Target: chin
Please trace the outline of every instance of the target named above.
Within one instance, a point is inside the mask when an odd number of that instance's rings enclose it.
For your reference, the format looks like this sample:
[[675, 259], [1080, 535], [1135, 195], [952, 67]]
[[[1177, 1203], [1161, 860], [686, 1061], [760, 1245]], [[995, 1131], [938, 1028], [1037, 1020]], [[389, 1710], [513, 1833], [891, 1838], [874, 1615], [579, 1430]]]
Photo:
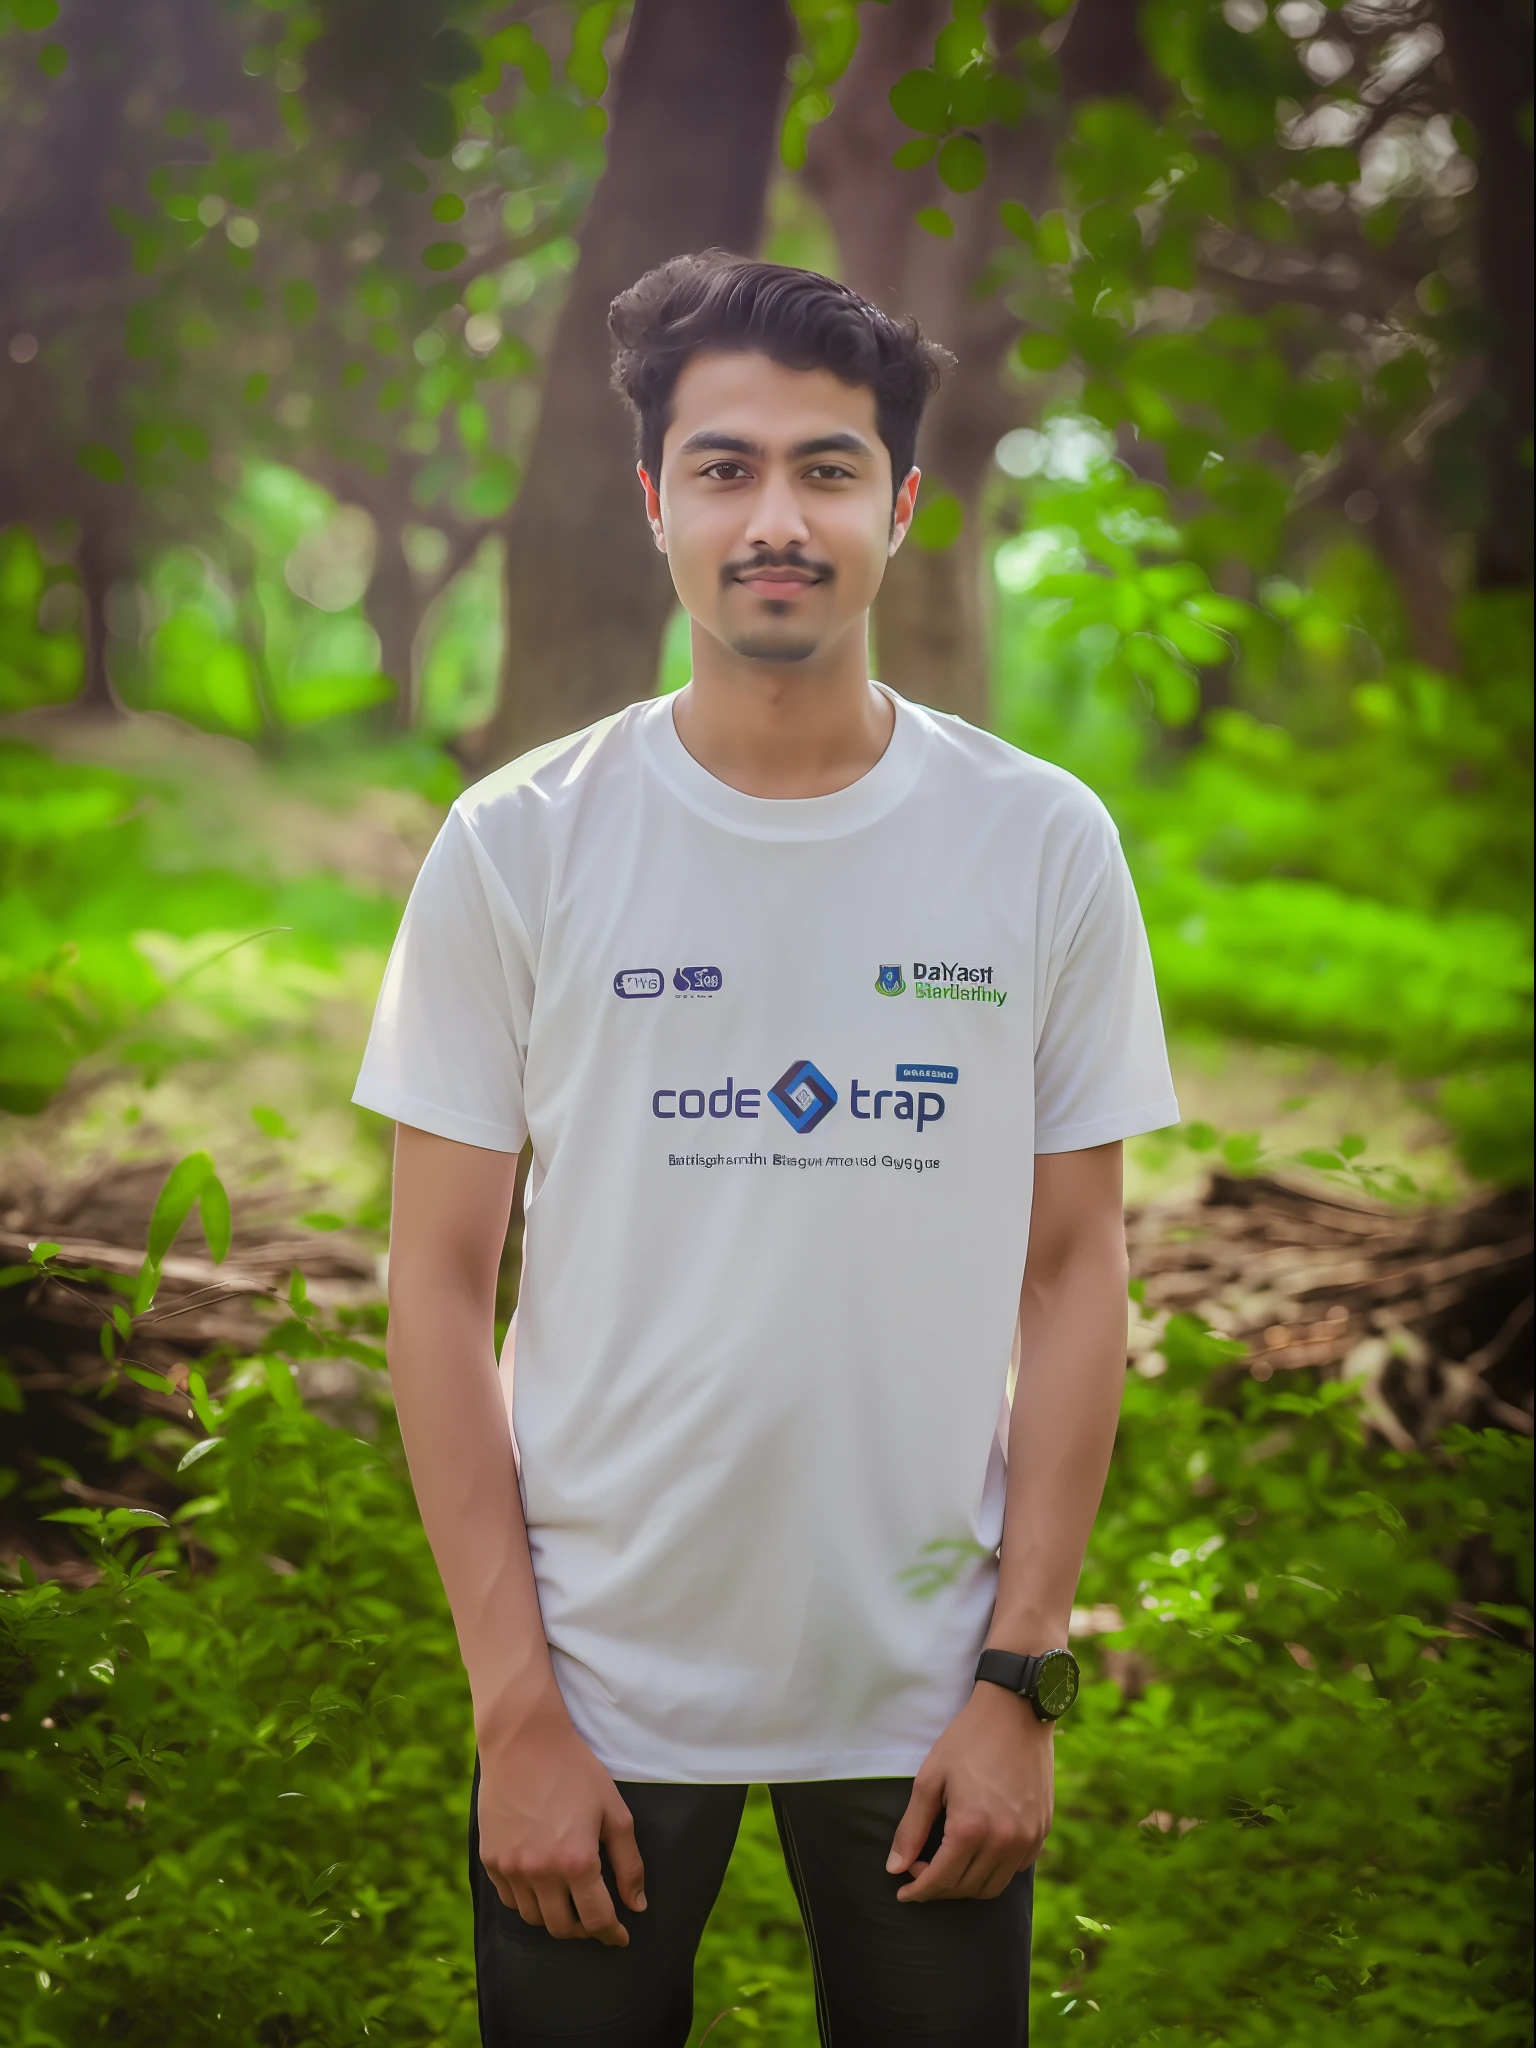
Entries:
[[796, 664], [810, 659], [819, 649], [820, 641], [813, 638], [790, 639], [781, 635], [765, 634], [748, 634], [729, 642], [734, 653], [745, 659], [778, 664]]

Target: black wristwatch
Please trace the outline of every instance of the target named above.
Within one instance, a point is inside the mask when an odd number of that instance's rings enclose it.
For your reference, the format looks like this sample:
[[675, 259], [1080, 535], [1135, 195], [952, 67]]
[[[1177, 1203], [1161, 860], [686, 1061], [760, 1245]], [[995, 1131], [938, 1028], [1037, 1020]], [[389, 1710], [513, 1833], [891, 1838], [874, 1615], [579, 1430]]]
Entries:
[[1038, 1720], [1052, 1723], [1065, 1714], [1077, 1698], [1080, 1682], [1080, 1667], [1070, 1649], [1058, 1648], [1036, 1655], [1020, 1655], [990, 1648], [981, 1653], [975, 1673], [976, 1680], [990, 1682], [1028, 1699]]

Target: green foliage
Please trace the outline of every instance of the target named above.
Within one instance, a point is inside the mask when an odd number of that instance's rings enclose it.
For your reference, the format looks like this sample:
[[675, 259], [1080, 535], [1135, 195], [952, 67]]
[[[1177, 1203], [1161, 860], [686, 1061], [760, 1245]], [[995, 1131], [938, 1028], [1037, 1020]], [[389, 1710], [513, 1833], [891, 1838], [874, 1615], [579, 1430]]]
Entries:
[[[1315, 548], [1303, 582], [1268, 577], [1247, 602], [1212, 588], [1201, 521], [1180, 522], [1167, 492], [1116, 461], [1101, 426], [1066, 409], [1004, 439], [999, 457], [1014, 478], [1021, 531], [996, 551], [1001, 602], [997, 663], [1000, 726], [1012, 739], [1082, 773], [1116, 811], [1138, 879], [1165, 1008], [1172, 1024], [1392, 1062], [1411, 1083], [1428, 1085], [1473, 1171], [1500, 1182], [1531, 1178], [1531, 729], [1529, 600], [1517, 594], [1465, 600], [1457, 617], [1464, 667], [1456, 678], [1432, 670], [1406, 652], [1400, 599], [1360, 544], [1338, 537]], [[1172, 750], [1159, 731], [1190, 725], [1215, 694], [1191, 745]]]
[[[1367, 1450], [1350, 1389], [1225, 1379], [1227, 1345], [1186, 1316], [1162, 1333], [1160, 1378], [1131, 1377], [1114, 1469], [1079, 1598], [1118, 1609], [1126, 1622], [1086, 1652], [1083, 1699], [1059, 1734], [1059, 1813], [1038, 1896], [1036, 2026], [1043, 2040], [1070, 2026], [1107, 2043], [1220, 2042], [1234, 2048], [1451, 2038], [1513, 2044], [1528, 2037], [1530, 1984], [1531, 1789], [1529, 1608], [1530, 1442], [1458, 1430], [1434, 1457]], [[1443, 1621], [1458, 1592], [1451, 1561], [1476, 1551], [1495, 1559], [1516, 1590], [1513, 1607], [1486, 1606], [1448, 1633]]]
[[[67, 702], [78, 692], [83, 674], [83, 646], [75, 624], [79, 610], [78, 581], [72, 568], [46, 564], [33, 535], [21, 526], [0, 529], [0, 713], [35, 705]], [[56, 612], [62, 603], [64, 617], [51, 627], [44, 608], [50, 603]]]
[[[1528, 1998], [1529, 1654], [1513, 1637], [1529, 1623], [1529, 1443], [1459, 1431], [1440, 1456], [1391, 1456], [1365, 1448], [1351, 1392], [1229, 1380], [1231, 1347], [1187, 1316], [1162, 1330], [1154, 1380], [1132, 1375], [1115, 1469], [1080, 1597], [1126, 1624], [1083, 1652], [1089, 1682], [1060, 1742], [1059, 1814], [1038, 1890], [1036, 2024], [1044, 2036], [1069, 2020], [1111, 2043], [1179, 2036], [1230, 2045], [1400, 2040], [1410, 2026], [1516, 2043]], [[144, 1511], [63, 1508], [102, 1573], [93, 1585], [19, 1582], [0, 1601], [0, 1749], [9, 1824], [1, 1854], [0, 2010], [7, 2038], [31, 2048], [66, 2048], [94, 2036], [190, 2047], [216, 2037], [314, 2044], [475, 2040], [462, 1845], [470, 1750], [467, 1696], [388, 1404], [364, 1392], [351, 1428], [322, 1423], [299, 1400], [286, 1355], [372, 1347], [319, 1325], [296, 1274], [289, 1321], [214, 1392], [194, 1373], [195, 1428], [152, 1422], [121, 1448], [190, 1489], [168, 1525]], [[699, 1960], [697, 2028], [735, 2007], [715, 2035], [808, 2047], [814, 2037], [804, 1946], [764, 1797], [755, 1795]], [[1448, 1562], [1471, 1545], [1512, 1576], [1514, 1607], [1489, 1607], [1456, 1635], [1442, 1625], [1457, 1588]]]
[[395, 899], [363, 893], [328, 875], [281, 879], [258, 863], [248, 872], [208, 865], [170, 788], [101, 768], [63, 763], [17, 741], [0, 741], [0, 1105], [14, 1111], [37, 1110], [85, 1059], [137, 1067], [149, 1082], [179, 1062], [218, 1053], [226, 1059], [273, 1036], [301, 988], [307, 998], [338, 976], [349, 948], [386, 949], [399, 913]]
[[5, 1597], [3, 1764], [8, 1788], [3, 1881], [11, 1906], [0, 1947], [0, 2010], [7, 2039], [36, 2048], [107, 2034], [119, 2041], [200, 2044], [217, 2038], [348, 2044], [367, 2039], [468, 2044], [476, 2038], [462, 1886], [462, 1834], [469, 1754], [464, 1691], [448, 1620], [387, 1419], [374, 1445], [314, 1420], [292, 1396], [288, 1366], [277, 1357], [242, 1369], [210, 1411], [218, 1433], [192, 1442], [174, 1430], [144, 1451], [162, 1469], [206, 1444], [212, 1451], [187, 1471], [198, 1492], [147, 1546], [120, 1511], [74, 1510], [103, 1573], [92, 1588], [23, 1585]]

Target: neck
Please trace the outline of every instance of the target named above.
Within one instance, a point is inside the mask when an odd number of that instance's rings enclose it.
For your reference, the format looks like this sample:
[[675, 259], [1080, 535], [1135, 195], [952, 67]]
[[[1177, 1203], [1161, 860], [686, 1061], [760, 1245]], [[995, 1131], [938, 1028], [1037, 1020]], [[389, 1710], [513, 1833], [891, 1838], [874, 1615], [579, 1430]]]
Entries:
[[804, 662], [779, 666], [738, 656], [694, 621], [692, 627], [692, 680], [673, 700], [674, 725], [687, 751], [715, 778], [748, 795], [779, 800], [830, 795], [866, 775], [884, 753], [894, 727], [894, 706], [868, 679], [867, 617], [859, 620], [832, 648]]

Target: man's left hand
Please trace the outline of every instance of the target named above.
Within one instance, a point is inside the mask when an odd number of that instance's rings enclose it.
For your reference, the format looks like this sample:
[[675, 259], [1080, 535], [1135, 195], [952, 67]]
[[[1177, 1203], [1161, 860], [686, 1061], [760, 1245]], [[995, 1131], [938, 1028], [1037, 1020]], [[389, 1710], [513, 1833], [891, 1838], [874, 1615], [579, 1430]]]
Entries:
[[[886, 1867], [891, 1874], [908, 1873], [911, 1880], [897, 1892], [898, 1901], [914, 1903], [940, 1899], [997, 1898], [1016, 1874], [1035, 1860], [1050, 1830], [1053, 1807], [1053, 1727], [1038, 1720], [1029, 1702], [994, 1684], [978, 1682], [969, 1701], [936, 1742], [915, 1779], [911, 1799], [896, 1832]], [[920, 1857], [940, 1811], [945, 1817], [941, 1844], [930, 1863]]]

